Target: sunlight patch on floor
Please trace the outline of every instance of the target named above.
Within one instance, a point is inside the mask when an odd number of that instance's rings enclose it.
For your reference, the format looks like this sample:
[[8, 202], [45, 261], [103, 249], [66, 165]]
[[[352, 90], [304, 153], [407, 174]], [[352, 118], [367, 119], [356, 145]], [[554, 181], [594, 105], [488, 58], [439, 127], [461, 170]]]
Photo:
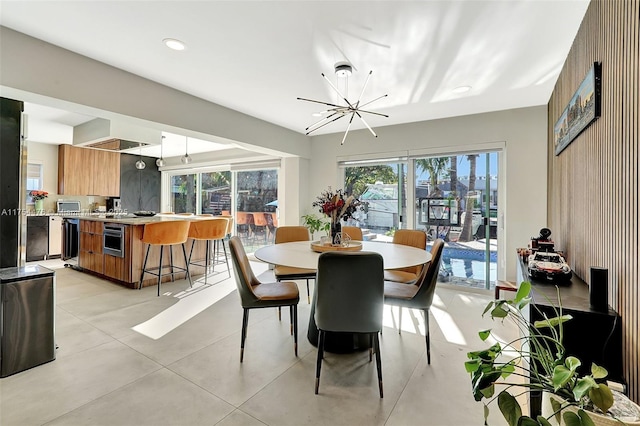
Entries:
[[195, 282], [193, 288], [172, 295], [180, 300], [178, 302], [146, 321], [133, 327], [133, 330], [152, 339], [157, 340], [225, 297], [237, 289], [234, 280], [228, 279], [213, 285], [197, 285]]
[[449, 313], [443, 309], [432, 306], [431, 312], [443, 334], [446, 340], [451, 343], [459, 345], [466, 345], [467, 343], [459, 327], [457, 326], [455, 321]]

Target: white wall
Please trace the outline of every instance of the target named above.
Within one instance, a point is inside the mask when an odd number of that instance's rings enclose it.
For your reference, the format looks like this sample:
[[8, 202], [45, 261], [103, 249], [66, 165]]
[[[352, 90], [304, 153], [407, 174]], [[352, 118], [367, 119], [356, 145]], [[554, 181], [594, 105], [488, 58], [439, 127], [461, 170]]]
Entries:
[[312, 138], [312, 160], [310, 164], [309, 187], [306, 198], [300, 200], [309, 209], [302, 212], [312, 212], [311, 203], [318, 194], [328, 186], [342, 188], [337, 167], [338, 160], [374, 157], [382, 158], [403, 155], [423, 155], [481, 150], [504, 146], [500, 174], [501, 184], [499, 196], [499, 208], [504, 216], [504, 229], [498, 231], [501, 242], [499, 247], [498, 274], [499, 279], [515, 280], [516, 247], [526, 247], [531, 236], [538, 234], [539, 229], [546, 225], [547, 116], [546, 106], [510, 110], [377, 128], [378, 138], [374, 138], [367, 130], [350, 132], [344, 146], [340, 146], [342, 134], [316, 136]]

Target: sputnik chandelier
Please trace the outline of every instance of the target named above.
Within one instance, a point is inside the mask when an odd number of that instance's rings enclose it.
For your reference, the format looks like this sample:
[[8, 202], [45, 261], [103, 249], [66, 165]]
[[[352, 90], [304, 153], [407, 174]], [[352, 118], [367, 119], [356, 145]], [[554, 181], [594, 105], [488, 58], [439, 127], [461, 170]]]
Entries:
[[[355, 103], [350, 102], [330, 80], [322, 72], [322, 76], [346, 105], [339, 105], [339, 101], [332, 103], [297, 97], [298, 100], [321, 104], [332, 107], [319, 113], [325, 117], [305, 129], [307, 135], [321, 128], [346, 116], [350, 116], [348, 125], [341, 142], [343, 146], [355, 116], [357, 116], [372, 134], [375, 138], [377, 135], [363, 117], [363, 114], [368, 114], [380, 116], [388, 118], [388, 115], [367, 110], [361, 108], [389, 95], [386, 94], [365, 103], [361, 103], [361, 99], [373, 71], [370, 71], [367, 77], [359, 97]], [[337, 77], [341, 77], [348, 78], [352, 72], [352, 66], [347, 62], [339, 62], [335, 64], [335, 73]]]

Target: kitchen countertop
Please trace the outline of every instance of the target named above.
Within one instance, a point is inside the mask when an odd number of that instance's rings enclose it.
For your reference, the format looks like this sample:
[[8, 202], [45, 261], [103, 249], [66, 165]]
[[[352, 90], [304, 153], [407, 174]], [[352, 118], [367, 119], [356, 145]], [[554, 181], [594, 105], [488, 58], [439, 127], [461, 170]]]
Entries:
[[66, 214], [68, 215], [63, 215], [63, 218], [70, 219], [75, 219], [123, 224], [128, 225], [142, 225], [159, 222], [167, 221], [190, 220], [203, 220], [210, 219], [210, 217], [189, 216], [171, 215], [157, 215], [149, 217], [139, 217], [131, 214], [129, 215], [110, 215], [102, 214], [80, 215]]

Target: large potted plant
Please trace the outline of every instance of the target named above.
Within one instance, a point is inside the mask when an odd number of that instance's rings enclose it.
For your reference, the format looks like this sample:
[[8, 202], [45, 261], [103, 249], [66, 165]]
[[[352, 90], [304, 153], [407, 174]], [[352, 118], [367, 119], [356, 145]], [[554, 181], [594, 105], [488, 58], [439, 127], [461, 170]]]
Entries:
[[[512, 320], [518, 328], [520, 337], [506, 344], [496, 343], [484, 350], [469, 352], [465, 367], [470, 374], [474, 398], [478, 401], [485, 400], [484, 416], [486, 425], [490, 406], [495, 402], [509, 426], [544, 426], [554, 424], [573, 426], [628, 424], [640, 424], [636, 413], [626, 418], [627, 423], [620, 420], [625, 413], [619, 407], [629, 408], [640, 412], [640, 408], [619, 392], [614, 395], [605, 382], [607, 371], [594, 363], [587, 374], [579, 374], [581, 361], [575, 357], [567, 355], [563, 342], [563, 323], [572, 319], [570, 315], [563, 314], [561, 301], [558, 292], [558, 307], [554, 309], [554, 318], [543, 315], [544, 319], [531, 324], [523, 312], [523, 308], [537, 309], [534, 305], [529, 305], [531, 284], [522, 282], [513, 300], [492, 300], [484, 310], [483, 315], [489, 314], [493, 320]], [[524, 414], [520, 404], [512, 394], [521, 395], [534, 391], [543, 393], [543, 406], [550, 406], [550, 411], [534, 419]], [[483, 330], [478, 333], [482, 341], [486, 341], [492, 334], [492, 330]], [[501, 385], [505, 388], [496, 395], [496, 385]], [[615, 400], [616, 408], [612, 409]]]

